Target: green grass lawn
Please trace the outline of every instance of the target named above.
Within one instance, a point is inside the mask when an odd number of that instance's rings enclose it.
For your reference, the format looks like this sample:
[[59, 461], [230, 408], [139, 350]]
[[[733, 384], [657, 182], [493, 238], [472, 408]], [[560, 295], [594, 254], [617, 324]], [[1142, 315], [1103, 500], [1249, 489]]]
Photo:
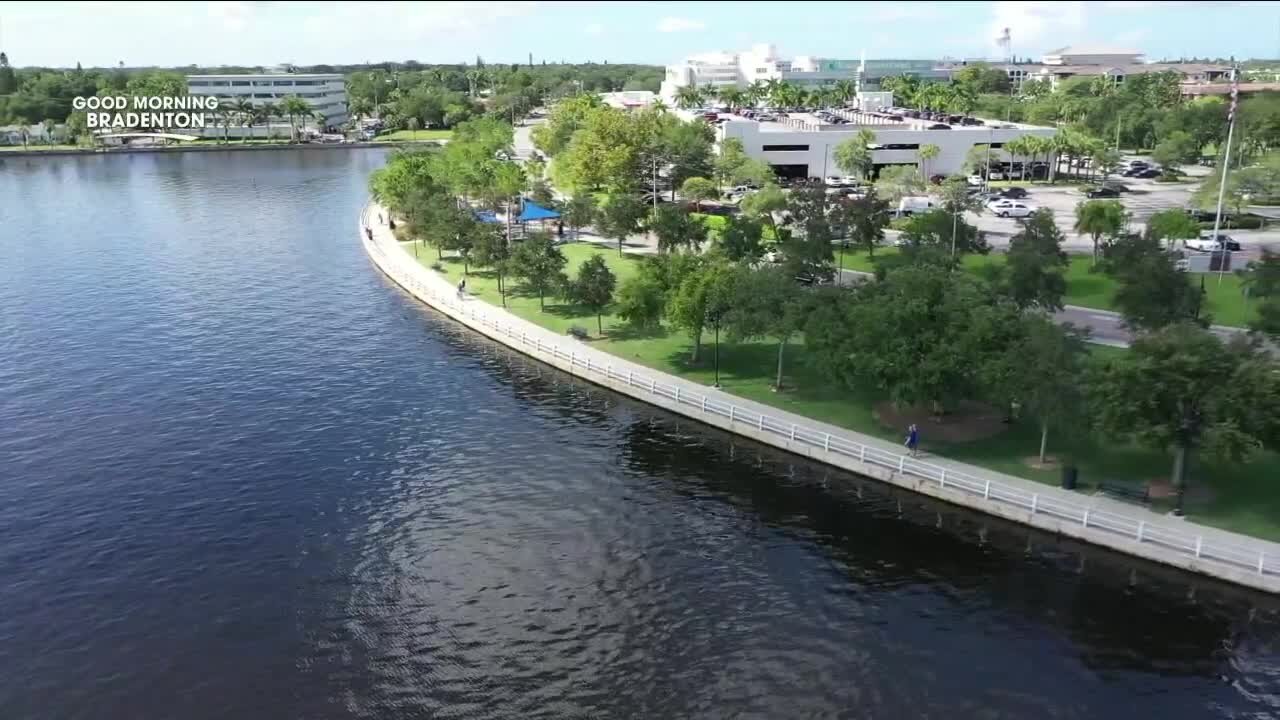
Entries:
[[[1217, 274], [1191, 275], [1190, 280], [1195, 283], [1203, 281], [1210, 313], [1215, 324], [1239, 327], [1245, 327], [1256, 311], [1242, 293], [1239, 278], [1228, 272], [1220, 280]], [[1071, 255], [1067, 275], [1067, 293], [1064, 299], [1065, 304], [1107, 310], [1115, 310], [1113, 299], [1118, 284], [1111, 277], [1099, 272], [1091, 272], [1092, 258], [1086, 255]], [[840, 251], [844, 268], [866, 272], [874, 272], [874, 264], [865, 251], [851, 249]], [[963, 257], [965, 269], [978, 273], [984, 266], [1004, 264], [1004, 254], [993, 253], [987, 256], [971, 255]], [[889, 256], [899, 252], [895, 247], [876, 248], [875, 256]]]
[[402, 130], [397, 130], [392, 132], [377, 136], [375, 141], [385, 141], [389, 142], [406, 141], [421, 141], [449, 139], [452, 135], [453, 130], [445, 129], [423, 129], [418, 131]]
[[[871, 408], [880, 395], [870, 389], [848, 389], [833, 385], [810, 367], [802, 341], [790, 343], [785, 356], [786, 391], [772, 391], [777, 354], [776, 342], [759, 341], [721, 344], [721, 384], [727, 392], [768, 405], [889, 440], [900, 441], [901, 430], [881, 426]], [[539, 299], [509, 279], [506, 305], [511, 313], [561, 334], [575, 325], [589, 329], [594, 347], [655, 369], [708, 385], [714, 378], [710, 332], [705, 337], [700, 362], [691, 362], [692, 341], [685, 334], [664, 328], [649, 332], [634, 331], [612, 314], [603, 315], [604, 335], [598, 334], [596, 318], [583, 309], [548, 296], [545, 310], [539, 310]], [[1200, 522], [1280, 541], [1280, 492], [1275, 492], [1273, 478], [1280, 473], [1280, 456], [1268, 452], [1246, 466], [1196, 465], [1193, 482], [1211, 488], [1210, 497], [1188, 500], [1188, 513]], [[1038, 451], [1039, 433], [1033, 422], [1015, 422], [1007, 432], [992, 439], [948, 445], [929, 440], [927, 428], [923, 441], [926, 451], [1041, 482], [1057, 483], [1058, 472], [1034, 470], [1023, 461]], [[1089, 439], [1079, 441], [1073, 448], [1083, 485], [1091, 486], [1102, 480], [1136, 482], [1167, 477], [1172, 460], [1166, 454]], [[596, 245], [577, 243], [562, 246], [571, 276], [590, 255], [601, 254], [621, 281], [637, 272], [639, 260]], [[501, 305], [496, 278], [490, 270], [473, 268], [468, 277], [468, 290], [493, 305]], [[447, 257], [440, 262], [444, 274], [455, 284], [464, 272], [459, 259]], [[418, 245], [418, 261], [429, 267], [438, 260], [435, 250]], [[1094, 347], [1094, 362], [1105, 362], [1123, 350]], [[1057, 436], [1050, 435], [1050, 452], [1062, 452]], [[986, 259], [974, 258], [969, 261], [978, 264]]]

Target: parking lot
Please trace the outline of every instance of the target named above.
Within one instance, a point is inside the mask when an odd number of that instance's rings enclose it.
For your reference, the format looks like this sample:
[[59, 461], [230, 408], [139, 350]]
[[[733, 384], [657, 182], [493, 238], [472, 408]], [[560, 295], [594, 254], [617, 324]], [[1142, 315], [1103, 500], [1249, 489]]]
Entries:
[[[1183, 183], [1159, 183], [1154, 180], [1131, 178], [1113, 178], [1130, 189], [1118, 198], [1132, 216], [1131, 231], [1140, 232], [1151, 215], [1162, 210], [1187, 208], [1192, 195], [1206, 171], [1201, 168], [1197, 174]], [[1048, 208], [1053, 211], [1059, 227], [1065, 235], [1064, 249], [1073, 253], [1086, 253], [1092, 251], [1092, 240], [1087, 236], [1077, 235], [1073, 229], [1076, 204], [1085, 199], [1082, 188], [1033, 184], [1028, 182], [1015, 184], [1026, 189], [1029, 195], [1022, 202], [1036, 208]], [[988, 241], [996, 250], [1007, 249], [1010, 237], [1019, 231], [1019, 220], [998, 217], [985, 210], [978, 214], [970, 216], [969, 220], [986, 233]], [[1280, 229], [1267, 227], [1259, 230], [1228, 230], [1229, 235], [1240, 242], [1246, 255], [1252, 257], [1257, 255], [1262, 247], [1274, 247], [1280, 250]]]

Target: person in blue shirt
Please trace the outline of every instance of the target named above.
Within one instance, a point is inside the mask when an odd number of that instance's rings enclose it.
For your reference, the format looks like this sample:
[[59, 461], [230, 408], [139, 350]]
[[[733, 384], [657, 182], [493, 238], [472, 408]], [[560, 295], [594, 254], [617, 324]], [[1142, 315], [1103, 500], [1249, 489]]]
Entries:
[[912, 457], [916, 457], [918, 453], [919, 434], [917, 425], [913, 423], [909, 425], [907, 436], [904, 444], [908, 449]]

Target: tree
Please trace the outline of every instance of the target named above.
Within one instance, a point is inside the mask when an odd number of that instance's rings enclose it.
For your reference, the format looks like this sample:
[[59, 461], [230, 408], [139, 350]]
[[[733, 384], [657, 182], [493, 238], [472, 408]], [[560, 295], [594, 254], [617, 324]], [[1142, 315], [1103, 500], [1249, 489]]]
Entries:
[[788, 209], [793, 219], [793, 232], [783, 234], [779, 241], [788, 272], [794, 276], [828, 280], [833, 274], [832, 266], [834, 261], [833, 244], [836, 236], [832, 221], [832, 205], [823, 183], [808, 183], [792, 189], [788, 203]]
[[815, 366], [829, 378], [859, 388], [875, 387], [887, 393], [891, 400], [900, 404], [931, 404], [937, 414], [956, 401], [978, 397], [987, 384], [983, 368], [1007, 352], [1006, 336], [1018, 323], [1019, 309], [989, 290], [982, 280], [938, 265], [908, 265], [897, 267], [880, 281], [861, 284], [812, 305], [805, 326], [805, 342]]
[[1077, 234], [1087, 234], [1092, 238], [1094, 263], [1098, 261], [1101, 238], [1105, 236], [1113, 237], [1119, 234], [1125, 225], [1126, 212], [1122, 204], [1117, 200], [1084, 200], [1077, 204], [1075, 210], [1076, 219], [1074, 227]]
[[746, 101], [746, 95], [744, 91], [735, 86], [727, 86], [720, 88], [717, 92], [718, 98], [726, 107], [731, 112], [743, 106]]
[[1195, 449], [1202, 449], [1219, 462], [1242, 461], [1265, 445], [1273, 445], [1280, 434], [1280, 377], [1272, 360], [1256, 349], [1240, 344], [1225, 346], [1220, 339], [1202, 328], [1187, 324], [1176, 324], [1135, 340], [1126, 354], [1107, 363], [1090, 381], [1091, 401], [1102, 429], [1114, 437], [1131, 438], [1156, 449], [1173, 449], [1174, 455], [1171, 477], [1178, 492], [1178, 514], [1182, 512], [1190, 457]]
[[627, 193], [614, 193], [607, 198], [597, 214], [596, 228], [603, 236], [618, 240], [619, 257], [623, 252], [623, 243], [627, 237], [640, 231], [642, 222], [647, 212], [647, 207], [636, 197]]
[[759, 260], [765, 252], [762, 243], [763, 226], [759, 221], [746, 217], [725, 217], [725, 223], [720, 232], [717, 245], [729, 261], [753, 263]]
[[1169, 253], [1158, 251], [1147, 253], [1139, 260], [1118, 271], [1119, 286], [1115, 293], [1114, 304], [1124, 319], [1125, 325], [1133, 329], [1153, 331], [1172, 324], [1191, 323], [1208, 327], [1210, 318], [1202, 313], [1205, 294], [1203, 287], [1195, 287], [1189, 281], [1186, 272], [1177, 268], [1174, 256]]
[[1241, 279], [1242, 287], [1250, 298], [1263, 298], [1280, 297], [1280, 254], [1268, 248], [1264, 247], [1258, 260], [1249, 261], [1245, 268], [1237, 272]]
[[665, 253], [678, 250], [695, 251], [706, 241], [708, 231], [706, 223], [680, 208], [667, 205], [659, 207], [654, 214], [651, 224], [651, 229], [657, 237], [659, 251]]
[[1147, 236], [1156, 241], [1169, 241], [1171, 246], [1174, 241], [1195, 238], [1199, 236], [1199, 225], [1188, 213], [1178, 209], [1170, 209], [1154, 213], [1147, 221]]
[[295, 95], [289, 95], [284, 98], [279, 105], [279, 112], [288, 119], [291, 132], [291, 140], [296, 142], [298, 139], [299, 129], [297, 124], [298, 118], [309, 116], [311, 111], [308, 103], [301, 98]]
[[777, 185], [770, 183], [760, 189], [745, 196], [740, 203], [740, 208], [743, 214], [763, 222], [772, 228], [776, 228], [774, 214], [787, 208], [787, 195]]
[[926, 179], [929, 179], [928, 166], [929, 162], [934, 159], [939, 155], [941, 150], [940, 146], [931, 143], [923, 145], [919, 148], [920, 168], [920, 175]]
[[719, 192], [715, 184], [710, 179], [699, 177], [692, 177], [685, 180], [681, 188], [681, 193], [685, 199], [694, 201], [700, 213], [702, 202], [718, 198]]
[[1114, 172], [1120, 163], [1120, 156], [1114, 149], [1106, 147], [1096, 147], [1090, 155], [1093, 166], [1101, 173], [1101, 178], [1104, 182], [1110, 174]]
[[1199, 147], [1189, 133], [1178, 130], [1170, 133], [1155, 146], [1152, 151], [1152, 158], [1163, 170], [1167, 174], [1177, 174], [1180, 164], [1197, 161], [1199, 153]]
[[705, 104], [705, 94], [702, 89], [694, 85], [686, 85], [677, 89], [675, 95], [676, 106], [681, 109], [689, 109], [701, 107]]
[[1080, 427], [1084, 419], [1084, 386], [1087, 332], [1079, 331], [1070, 324], [1061, 326], [1045, 315], [1031, 314], [1021, 318], [1022, 341], [1010, 346], [1005, 360], [1012, 368], [1011, 387], [1020, 405], [1036, 418], [1040, 426], [1039, 463], [1045, 464], [1048, 439], [1051, 427], [1065, 428]]
[[7, 55], [0, 51], [0, 96], [6, 96], [15, 93], [18, 89], [18, 85], [15, 73], [10, 64]]
[[750, 160], [740, 138], [725, 138], [720, 144], [719, 152], [714, 161], [714, 176], [718, 186], [729, 184], [737, 176], [744, 164]]
[[659, 134], [657, 154], [669, 164], [668, 173], [673, 189], [690, 177], [709, 176], [713, 171], [713, 156], [714, 132], [708, 124], [700, 121], [676, 122], [664, 127]]
[[735, 295], [725, 319], [730, 339], [734, 341], [760, 337], [771, 337], [777, 339], [778, 345], [774, 390], [781, 391], [784, 385], [784, 352], [789, 339], [801, 330], [805, 320], [803, 292], [785, 270], [780, 268], [769, 268], [743, 274], [735, 287]]
[[616, 312], [619, 317], [633, 327], [644, 329], [657, 328], [664, 312], [666, 292], [661, 283], [655, 275], [642, 272], [624, 281], [619, 291], [616, 304]]
[[982, 208], [982, 203], [979, 197], [969, 192], [969, 187], [965, 178], [958, 176], [953, 176], [944, 181], [941, 188], [942, 209], [951, 216], [952, 222], [951, 245], [951, 253], [952, 257], [956, 256], [959, 227], [966, 212], [976, 212]]
[[884, 229], [888, 226], [890, 219], [890, 204], [878, 196], [873, 188], [863, 196], [849, 198], [840, 204], [837, 211], [840, 216], [840, 223], [846, 230], [847, 235], [854, 245], [866, 251], [869, 258], [873, 258], [875, 248], [883, 242], [885, 236]]
[[904, 197], [919, 195], [924, 191], [925, 181], [916, 167], [907, 165], [897, 165], [884, 168], [881, 172], [875, 186], [877, 193], [889, 202], [891, 206], [897, 206]]
[[686, 331], [693, 343], [690, 362], [696, 364], [699, 360], [702, 334], [707, 325], [711, 325], [718, 332], [725, 315], [731, 307], [736, 276], [732, 266], [723, 262], [709, 262], [684, 275], [678, 287], [671, 296], [666, 308], [667, 316], [673, 325]]
[[870, 147], [876, 143], [876, 137], [872, 131], [864, 129], [858, 132], [854, 137], [839, 144], [833, 149], [833, 158], [837, 167], [844, 172], [851, 175], [855, 175], [864, 179], [868, 178], [874, 168]]
[[518, 244], [511, 258], [512, 273], [521, 278], [538, 293], [541, 310], [545, 310], [545, 294], [552, 289], [566, 286], [563, 270], [567, 261], [548, 233], [535, 232]]
[[413, 141], [417, 139], [416, 133], [420, 127], [420, 122], [417, 117], [411, 117], [406, 120], [406, 127], [411, 132]]
[[1021, 308], [1037, 307], [1050, 312], [1060, 311], [1063, 307], [1062, 298], [1066, 291], [1065, 271], [1068, 265], [1068, 258], [1061, 245], [1064, 238], [1055, 221], [1052, 210], [1040, 207], [1027, 218], [1020, 231], [1011, 238], [1006, 265], [1010, 298]]
[[963, 220], [958, 213], [951, 213], [940, 208], [912, 215], [903, 228], [901, 237], [904, 253], [909, 254], [923, 250], [952, 256], [966, 253], [987, 254], [991, 250], [983, 232]]
[[991, 150], [990, 145], [986, 144], [976, 144], [970, 148], [965, 157], [964, 166], [969, 172], [983, 177], [987, 177], [988, 162], [989, 162]]
[[579, 239], [581, 228], [590, 225], [595, 219], [597, 212], [597, 208], [594, 198], [588, 194], [575, 194], [562, 204], [560, 210], [564, 223], [571, 228], [575, 240]]
[[597, 315], [598, 333], [603, 336], [602, 321], [602, 314], [612, 301], [616, 283], [616, 277], [609, 268], [602, 255], [596, 254], [579, 266], [577, 278], [570, 286], [569, 296], [573, 301], [590, 309]]
[[506, 239], [496, 226], [489, 224], [479, 223], [474, 234], [471, 250], [471, 259], [480, 266], [492, 268], [497, 275], [498, 285], [501, 301], [504, 307], [506, 290], [504, 282], [504, 278], [507, 263], [510, 258], [510, 248]]

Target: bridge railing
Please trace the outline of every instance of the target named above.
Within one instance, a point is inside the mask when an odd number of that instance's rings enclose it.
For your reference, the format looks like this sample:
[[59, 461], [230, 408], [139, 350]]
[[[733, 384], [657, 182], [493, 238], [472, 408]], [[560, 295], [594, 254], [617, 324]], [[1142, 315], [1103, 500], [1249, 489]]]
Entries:
[[543, 337], [544, 332], [529, 332], [528, 328], [499, 317], [482, 303], [463, 301], [425, 268], [402, 252], [387, 253], [377, 241], [370, 242], [362, 235], [362, 239], [379, 261], [379, 265], [401, 285], [433, 298], [435, 302], [530, 349], [570, 363], [574, 367], [648, 393], [662, 396], [682, 406], [797, 444], [918, 478], [942, 488], [996, 502], [1143, 543], [1159, 546], [1197, 559], [1210, 560], [1262, 575], [1280, 575], [1280, 557], [1269, 557], [1263, 547], [1238, 544], [1067, 500], [1055, 493], [1042, 493], [944, 467], [745, 408], [720, 397], [709, 396], [632, 369], [624, 369], [592, 357], [578, 343]]

